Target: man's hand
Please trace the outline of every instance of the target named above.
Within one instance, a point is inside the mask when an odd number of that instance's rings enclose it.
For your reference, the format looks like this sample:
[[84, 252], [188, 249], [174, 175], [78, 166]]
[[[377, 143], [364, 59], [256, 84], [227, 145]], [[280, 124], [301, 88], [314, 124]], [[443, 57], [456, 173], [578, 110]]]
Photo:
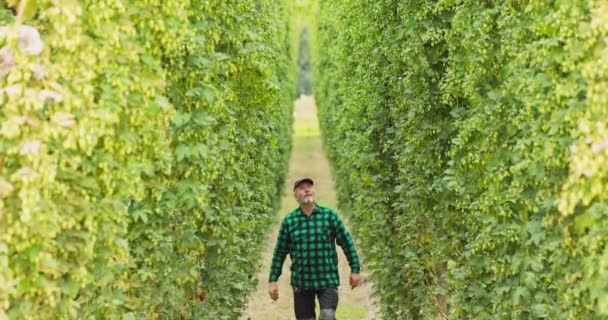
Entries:
[[353, 289], [359, 285], [361, 281], [361, 277], [360, 274], [356, 273], [351, 273], [350, 276], [350, 283], [351, 289]]
[[269, 293], [270, 297], [273, 301], [277, 301], [279, 297], [279, 291], [278, 284], [275, 280], [275, 282], [269, 282]]

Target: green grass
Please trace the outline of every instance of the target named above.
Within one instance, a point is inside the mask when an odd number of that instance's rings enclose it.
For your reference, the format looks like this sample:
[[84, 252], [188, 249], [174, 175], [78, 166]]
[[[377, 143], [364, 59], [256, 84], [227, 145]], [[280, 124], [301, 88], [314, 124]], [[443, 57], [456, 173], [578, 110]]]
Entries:
[[[318, 124], [318, 122], [314, 121], [299, 121], [294, 124], [294, 136], [297, 137], [309, 137], [320, 136], [320, 130]], [[297, 143], [298, 142], [294, 141], [294, 146], [296, 142]]]
[[366, 319], [367, 312], [365, 308], [353, 305], [347, 304], [339, 304], [338, 311], [337, 309], [336, 319], [341, 320], [351, 320]]
[[[365, 308], [350, 304], [347, 304], [339, 302], [338, 307], [336, 314], [336, 320], [357, 320], [366, 318], [367, 313]], [[320, 313], [318, 303], [316, 305], [316, 314], [319, 315]]]

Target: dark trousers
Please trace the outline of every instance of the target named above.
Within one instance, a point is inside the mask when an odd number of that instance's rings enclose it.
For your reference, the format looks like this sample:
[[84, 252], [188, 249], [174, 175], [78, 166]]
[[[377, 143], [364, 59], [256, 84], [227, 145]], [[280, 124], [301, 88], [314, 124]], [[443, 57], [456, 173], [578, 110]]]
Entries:
[[315, 297], [318, 297], [320, 308], [320, 315], [319, 320], [335, 320], [335, 314], [338, 303], [338, 292], [337, 288], [311, 289], [304, 289], [295, 287], [293, 288], [294, 294], [294, 306], [296, 318], [298, 320], [316, 320], [315, 305]]

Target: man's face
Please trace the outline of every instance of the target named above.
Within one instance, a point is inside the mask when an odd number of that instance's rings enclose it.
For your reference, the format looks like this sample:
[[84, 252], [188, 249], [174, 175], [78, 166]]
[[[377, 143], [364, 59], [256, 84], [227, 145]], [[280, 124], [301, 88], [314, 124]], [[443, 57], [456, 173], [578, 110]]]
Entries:
[[298, 185], [298, 186], [294, 191], [294, 195], [298, 203], [301, 205], [314, 203], [315, 190], [314, 189], [313, 185], [307, 182], [303, 182]]

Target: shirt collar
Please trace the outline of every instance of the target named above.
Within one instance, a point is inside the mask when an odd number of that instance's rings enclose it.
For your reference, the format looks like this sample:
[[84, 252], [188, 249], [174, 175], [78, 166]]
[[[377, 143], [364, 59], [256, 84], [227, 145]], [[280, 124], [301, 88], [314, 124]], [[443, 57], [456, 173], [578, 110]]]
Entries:
[[[321, 212], [320, 207], [315, 201], [313, 210], [311, 214], [312, 215], [316, 213], [320, 213]], [[298, 210], [299, 214], [305, 215], [302, 210], [301, 207], [298, 207], [297, 212]]]

